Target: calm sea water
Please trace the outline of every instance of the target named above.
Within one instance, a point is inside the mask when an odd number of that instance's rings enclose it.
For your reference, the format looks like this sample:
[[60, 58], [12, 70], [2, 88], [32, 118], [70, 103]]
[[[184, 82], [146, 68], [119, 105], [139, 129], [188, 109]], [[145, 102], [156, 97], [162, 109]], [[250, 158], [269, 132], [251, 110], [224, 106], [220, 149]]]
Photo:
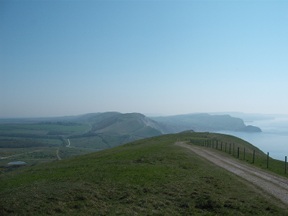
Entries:
[[247, 122], [246, 125], [250, 124], [261, 128], [263, 132], [261, 133], [251, 133], [235, 132], [221, 131], [220, 133], [230, 134], [241, 138], [249, 142], [260, 149], [265, 153], [269, 152], [269, 155], [273, 158], [281, 160], [285, 160], [285, 156], [288, 156], [288, 118], [276, 118], [272, 120], [264, 120], [251, 122]]

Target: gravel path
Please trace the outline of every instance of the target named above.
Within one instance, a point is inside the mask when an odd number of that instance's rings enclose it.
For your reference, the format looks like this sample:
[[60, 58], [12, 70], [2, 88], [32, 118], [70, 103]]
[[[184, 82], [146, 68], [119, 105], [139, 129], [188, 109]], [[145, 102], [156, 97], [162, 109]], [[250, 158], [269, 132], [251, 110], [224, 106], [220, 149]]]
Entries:
[[257, 186], [268, 193], [282, 201], [284, 204], [288, 204], [288, 179], [275, 175], [265, 172], [259, 169], [242, 163], [234, 159], [221, 155], [218, 153], [210, 150], [206, 148], [202, 148], [194, 145], [189, 145], [182, 142], [177, 142], [176, 145], [186, 148], [201, 156], [215, 164], [243, 178]]

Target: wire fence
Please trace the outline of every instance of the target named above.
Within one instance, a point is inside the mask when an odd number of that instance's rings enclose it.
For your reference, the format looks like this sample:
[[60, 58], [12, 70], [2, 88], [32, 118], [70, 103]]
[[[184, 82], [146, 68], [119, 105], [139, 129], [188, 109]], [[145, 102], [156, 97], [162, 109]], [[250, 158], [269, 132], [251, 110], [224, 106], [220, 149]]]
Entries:
[[242, 144], [225, 142], [215, 139], [190, 139], [190, 143], [197, 145], [203, 146], [208, 148], [212, 148], [226, 153], [240, 160], [242, 160], [252, 164], [254, 164], [262, 168], [265, 168], [274, 171], [278, 173], [287, 174], [287, 157], [286, 155], [282, 162], [282, 160], [273, 159], [267, 151], [267, 155], [255, 147], [251, 145], [251, 147], [248, 147]]

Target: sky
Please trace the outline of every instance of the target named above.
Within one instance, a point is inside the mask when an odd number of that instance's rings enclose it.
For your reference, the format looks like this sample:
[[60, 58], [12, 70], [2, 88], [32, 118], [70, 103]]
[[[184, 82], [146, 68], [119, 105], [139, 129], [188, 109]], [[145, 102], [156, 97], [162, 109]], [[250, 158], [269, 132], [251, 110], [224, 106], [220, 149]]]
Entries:
[[288, 1], [234, 0], [211, 1], [206, 0], [193, 1], [137, 0], [133, 1], [67, 0], [33, 0], [0, 0], [0, 118], [17, 117], [37, 117], [74, 115], [97, 112], [116, 111], [125, 113], [138, 112], [150, 115], [168, 115], [201, 112], [231, 112], [288, 114]]

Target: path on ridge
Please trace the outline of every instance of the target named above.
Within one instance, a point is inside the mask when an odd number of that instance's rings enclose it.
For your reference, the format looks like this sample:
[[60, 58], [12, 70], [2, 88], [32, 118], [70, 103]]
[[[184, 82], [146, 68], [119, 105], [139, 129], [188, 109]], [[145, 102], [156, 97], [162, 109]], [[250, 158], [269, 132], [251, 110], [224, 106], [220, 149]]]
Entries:
[[59, 147], [56, 151], [56, 156], [58, 160], [62, 160], [62, 159], [59, 154]]
[[67, 143], [66, 147], [71, 147], [71, 144], [69, 139], [67, 139], [68, 145]]
[[264, 191], [277, 198], [283, 202], [284, 204], [288, 204], [288, 179], [286, 178], [271, 174], [254, 167], [244, 164], [236, 160], [222, 155], [218, 153], [205, 148], [193, 145], [189, 145], [182, 142], [177, 142], [176, 145], [186, 148], [192, 151], [198, 155], [219, 166], [241, 177], [255, 185], [260, 188]]

